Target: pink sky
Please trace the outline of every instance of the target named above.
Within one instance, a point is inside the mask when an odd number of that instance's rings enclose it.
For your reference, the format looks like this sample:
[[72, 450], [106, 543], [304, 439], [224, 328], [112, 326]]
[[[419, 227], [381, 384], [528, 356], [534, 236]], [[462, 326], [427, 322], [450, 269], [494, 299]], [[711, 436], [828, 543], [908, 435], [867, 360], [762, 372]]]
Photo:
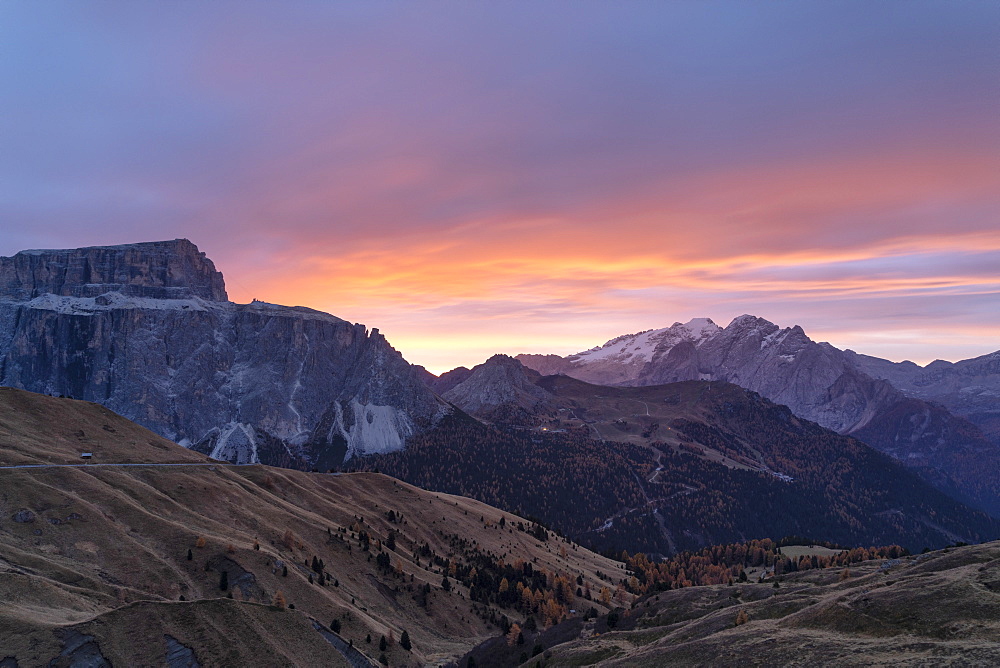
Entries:
[[961, 359], [1000, 350], [1000, 5], [993, 3], [552, 3], [136, 3], [10, 2], [0, 5], [0, 197], [0, 255], [34, 247], [68, 247], [187, 237], [209, 254], [225, 274], [231, 298], [310, 306], [380, 329], [409, 360], [437, 372], [477, 364], [494, 352], [578, 352], [618, 335], [707, 316], [722, 324], [746, 312], [786, 326], [800, 324], [815, 339], [896, 360]]

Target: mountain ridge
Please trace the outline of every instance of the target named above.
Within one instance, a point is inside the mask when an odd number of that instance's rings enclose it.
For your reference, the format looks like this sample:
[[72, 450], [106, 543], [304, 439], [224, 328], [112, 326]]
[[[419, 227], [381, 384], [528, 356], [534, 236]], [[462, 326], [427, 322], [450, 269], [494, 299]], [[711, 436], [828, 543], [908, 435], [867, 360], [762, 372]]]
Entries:
[[227, 300], [222, 273], [188, 240], [66, 250], [28, 251], [0, 261], [0, 384], [101, 403], [168, 438], [221, 459], [244, 463], [258, 461], [297, 468], [329, 468], [358, 453], [399, 449], [411, 435], [430, 427], [451, 409], [424, 385], [421, 375], [377, 331], [316, 310], [263, 303], [235, 304]]
[[74, 249], [41, 249], [21, 251], [10, 257], [0, 257], [0, 296], [26, 300], [45, 294], [78, 297], [95, 297], [106, 292], [117, 292], [131, 296], [164, 299], [198, 297], [211, 301], [228, 301], [223, 277], [209, 258], [187, 239], [107, 246], [96, 246]]
[[[900, 544], [914, 550], [961, 540], [972, 542], [1000, 535], [999, 522], [936, 489], [895, 460], [855, 438], [842, 435], [794, 415], [791, 410], [737, 385], [720, 381], [686, 381], [659, 386], [615, 387], [593, 385], [562, 374], [535, 379], [546, 398], [531, 411], [509, 400], [478, 407], [477, 421], [461, 413], [448, 417], [439, 428], [414, 438], [405, 450], [359, 460], [361, 468], [385, 472], [422, 487], [469, 496], [497, 506], [544, 518], [554, 527], [591, 548], [619, 553], [623, 548], [661, 555], [728, 541], [807, 534], [846, 544]], [[950, 530], [934, 518], [949, 518]]]
[[[718, 380], [735, 383], [791, 408], [795, 414], [841, 433], [857, 435], [924, 473], [928, 479], [940, 482], [942, 473], [958, 482], [958, 486], [941, 483], [952, 493], [961, 495], [963, 486], [978, 490], [961, 498], [995, 514], [1000, 513], [1000, 485], [994, 472], [1000, 471], [1000, 440], [989, 441], [977, 425], [939, 404], [936, 396], [909, 394], [892, 385], [891, 379], [911, 373], [916, 365], [888, 366], [829, 345], [812, 341], [800, 326], [782, 328], [764, 319], [749, 314], [735, 318], [726, 328], [703, 328], [708, 319], [613, 339], [604, 347], [565, 357], [519, 355], [515, 358], [546, 373], [563, 373], [586, 381], [627, 386], [645, 386], [688, 380]], [[1000, 365], [998, 361], [995, 397], [991, 385], [981, 392], [984, 403], [979, 412], [982, 424], [995, 427], [991, 434], [1000, 435]], [[625, 351], [622, 342], [630, 345], [644, 335], [647, 343]], [[998, 354], [978, 358], [987, 370]], [[951, 365], [931, 364], [939, 375]], [[679, 336], [694, 329], [698, 325], [699, 337]], [[873, 376], [867, 372], [874, 368], [884, 372]], [[983, 458], [983, 465], [974, 464], [973, 458]]]

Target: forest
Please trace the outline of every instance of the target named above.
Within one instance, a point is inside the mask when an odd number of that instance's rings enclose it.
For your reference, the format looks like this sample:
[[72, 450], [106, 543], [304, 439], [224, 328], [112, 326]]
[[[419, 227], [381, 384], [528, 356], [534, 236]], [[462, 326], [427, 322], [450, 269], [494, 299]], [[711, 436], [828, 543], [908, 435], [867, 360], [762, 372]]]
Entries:
[[[976, 542], [1000, 537], [1000, 522], [971, 509], [935, 489], [890, 458], [859, 441], [797, 418], [786, 408], [735, 386], [713, 383], [713, 389], [668, 425], [675, 441], [643, 444], [595, 440], [583, 428], [559, 433], [484, 424], [458, 411], [445, 419], [434, 429], [410, 440], [403, 451], [365, 458], [355, 466], [386, 473], [427, 489], [470, 496], [523, 517], [531, 517], [590, 548], [606, 552], [643, 552], [655, 558], [715, 545], [802, 534], [845, 545], [900, 545], [912, 551], [943, 546], [957, 540]], [[726, 467], [717, 460], [723, 454], [732, 464]]]

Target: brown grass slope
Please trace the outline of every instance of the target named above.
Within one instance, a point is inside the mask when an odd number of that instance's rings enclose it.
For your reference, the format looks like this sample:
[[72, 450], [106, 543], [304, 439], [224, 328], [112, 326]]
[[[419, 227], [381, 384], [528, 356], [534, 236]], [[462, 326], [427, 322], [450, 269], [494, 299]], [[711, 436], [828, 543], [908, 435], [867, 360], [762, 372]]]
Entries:
[[[0, 481], [0, 661], [13, 656], [21, 666], [46, 665], [68, 646], [67, 637], [92, 636], [101, 654], [115, 665], [163, 665], [167, 635], [192, 651], [201, 665], [338, 665], [341, 656], [312, 629], [310, 617], [325, 625], [340, 620], [341, 636], [375, 659], [381, 635], [398, 640], [406, 629], [414, 646], [409, 653], [393, 642], [386, 652], [391, 666], [441, 661], [462, 654], [478, 642], [499, 632], [482, 604], [473, 604], [461, 583], [443, 592], [441, 569], [413, 553], [424, 542], [439, 556], [461, 562], [463, 553], [454, 543], [459, 536], [484, 553], [533, 561], [536, 568], [582, 577], [596, 591], [603, 585], [596, 573], [612, 573], [620, 565], [578, 547], [541, 542], [526, 533], [496, 526], [504, 512], [470, 499], [427, 492], [379, 474], [323, 475], [260, 466], [234, 467], [218, 464], [165, 440], [97, 405], [2, 388], [0, 392], [0, 466], [39, 463], [78, 463], [80, 451], [94, 452], [94, 463], [142, 463], [151, 465], [1, 469]], [[309, 566], [313, 557], [323, 560], [331, 581], [323, 585]], [[378, 569], [375, 556], [385, 549], [397, 574]], [[295, 609], [282, 610], [270, 605], [279, 590]], [[414, 594], [426, 583], [433, 589], [423, 607]], [[395, 552], [381, 545], [391, 529], [397, 532]], [[359, 528], [372, 536], [370, 551], [361, 548]], [[234, 600], [218, 588], [225, 570]], [[387, 511], [402, 515], [402, 521], [389, 522]], [[164, 467], [151, 464], [186, 463], [201, 465]], [[516, 621], [518, 613], [502, 611]]]
[[[618, 630], [594, 635], [592, 629], [584, 629], [585, 637], [548, 649], [543, 657], [545, 667], [597, 665], [605, 666], [778, 665], [801, 666], [831, 665], [846, 666], [1000, 665], [1000, 543], [994, 542], [908, 557], [894, 562], [870, 562], [851, 567], [846, 576], [842, 569], [806, 571], [783, 577], [777, 589], [770, 583], [685, 588], [649, 595], [625, 614]], [[737, 626], [739, 611], [745, 611], [748, 621]]]

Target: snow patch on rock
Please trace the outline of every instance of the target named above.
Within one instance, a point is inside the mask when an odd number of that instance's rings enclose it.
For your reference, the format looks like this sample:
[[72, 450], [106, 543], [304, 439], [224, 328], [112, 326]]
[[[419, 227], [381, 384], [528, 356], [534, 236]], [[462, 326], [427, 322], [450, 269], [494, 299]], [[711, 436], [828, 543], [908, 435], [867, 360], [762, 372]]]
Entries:
[[[345, 460], [355, 456], [393, 452], [403, 448], [406, 438], [414, 433], [415, 427], [407, 414], [392, 406], [365, 404], [352, 400], [346, 408], [353, 415], [344, 417], [338, 405], [341, 433], [347, 441], [347, 452]], [[345, 417], [349, 427], [345, 427]]]
[[210, 455], [214, 459], [231, 462], [237, 464], [251, 464], [259, 462], [256, 439], [253, 427], [248, 424], [232, 422], [220, 428], [218, 437]]

